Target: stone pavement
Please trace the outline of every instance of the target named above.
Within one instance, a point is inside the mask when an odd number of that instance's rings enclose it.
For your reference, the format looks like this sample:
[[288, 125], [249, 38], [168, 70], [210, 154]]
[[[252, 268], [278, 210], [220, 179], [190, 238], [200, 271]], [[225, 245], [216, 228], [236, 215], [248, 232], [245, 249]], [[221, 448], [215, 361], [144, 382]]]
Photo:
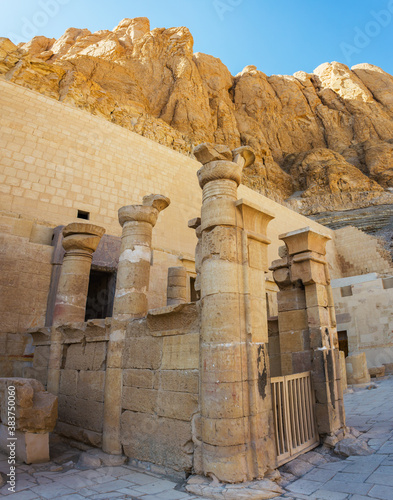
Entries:
[[[131, 465], [111, 466], [104, 466], [82, 470], [77, 468], [81, 451], [59, 441], [51, 449], [52, 463], [30, 465], [18, 464], [17, 469], [15, 493], [9, 492], [7, 484], [0, 489], [0, 496], [11, 500], [36, 500], [40, 499], [83, 500], [89, 499], [100, 500], [114, 499], [149, 500], [192, 500], [198, 498], [185, 492], [181, 479], [166, 476], [158, 471], [149, 471], [145, 468]], [[0, 469], [3, 479], [10, 469], [5, 454], [0, 454]]]
[[366, 441], [370, 448], [375, 450], [374, 454], [366, 456], [354, 456], [332, 462], [328, 461], [312, 468], [300, 478], [288, 484], [284, 487], [287, 492], [279, 498], [293, 499], [334, 500], [366, 500], [371, 498], [383, 500], [393, 500], [393, 376], [377, 382], [378, 389], [369, 390], [365, 389], [344, 395], [347, 421], [347, 426], [354, 427], [363, 433], [359, 438]]
[[[375, 453], [368, 456], [356, 456], [342, 459], [321, 453], [311, 452], [297, 459], [297, 463], [307, 465], [307, 473], [283, 486], [286, 491], [280, 498], [301, 500], [305, 499], [322, 500], [366, 500], [371, 498], [383, 500], [393, 500], [393, 376], [377, 383], [378, 389], [357, 391], [345, 395], [345, 404], [347, 416], [347, 425], [356, 428], [363, 433], [359, 439], [365, 440]], [[86, 470], [80, 470], [75, 467], [81, 452], [60, 442], [53, 447], [53, 460], [50, 464], [30, 465], [19, 464], [17, 468], [17, 480], [16, 493], [9, 493], [5, 485], [0, 491], [0, 496], [14, 500], [59, 499], [63, 500], [110, 499], [159, 500], [190, 500], [200, 498], [186, 493], [181, 481], [174, 478], [166, 477], [157, 471], [142, 470], [132, 465], [102, 467]], [[6, 457], [0, 454], [0, 472], [7, 474], [9, 470]], [[283, 479], [292, 477], [287, 473], [282, 473]]]

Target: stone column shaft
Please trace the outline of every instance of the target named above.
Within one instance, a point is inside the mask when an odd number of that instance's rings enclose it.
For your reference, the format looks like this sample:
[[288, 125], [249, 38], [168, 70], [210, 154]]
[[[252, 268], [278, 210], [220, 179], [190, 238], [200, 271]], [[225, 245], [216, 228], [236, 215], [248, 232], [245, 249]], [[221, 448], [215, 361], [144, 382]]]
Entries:
[[54, 325], [73, 322], [83, 322], [85, 318], [86, 301], [87, 297], [92, 257], [105, 230], [98, 226], [79, 222], [70, 224], [63, 229], [63, 246], [66, 252], [63, 261], [56, 299], [54, 313]]
[[183, 267], [169, 267], [168, 270], [167, 300], [167, 305], [174, 305], [188, 302], [187, 301], [187, 270]]
[[66, 252], [63, 261], [55, 303], [48, 370], [48, 391], [55, 395], [59, 393], [60, 374], [63, 352], [63, 348], [60, 332], [57, 331], [56, 326], [73, 322], [84, 322], [92, 258], [101, 238], [105, 232], [104, 228], [92, 224], [76, 222], [70, 224], [63, 228], [63, 246]]
[[[266, 404], [258, 389], [259, 374], [262, 344], [267, 333], [265, 297], [263, 293], [264, 275], [260, 265], [249, 271], [249, 261], [254, 253], [262, 256], [263, 250], [253, 243], [243, 229], [243, 221], [247, 208], [245, 203], [237, 205], [237, 188], [240, 182], [242, 169], [247, 163], [248, 150], [234, 151], [232, 161], [228, 161], [230, 153], [223, 148], [219, 151], [208, 145], [202, 145], [193, 152], [204, 166], [197, 173], [203, 192], [203, 201], [201, 215], [201, 348], [200, 389], [202, 432], [202, 451], [203, 471], [205, 475], [213, 474], [223, 482], [240, 482], [262, 476], [267, 467], [259, 466], [263, 459], [261, 455], [266, 428], [263, 413]], [[263, 381], [262, 388], [269, 390]], [[263, 360], [261, 365], [268, 370]]]
[[169, 205], [170, 200], [162, 195], [151, 195], [143, 197], [143, 205], [130, 205], [119, 209], [119, 221], [123, 228], [112, 320], [110, 339], [108, 346], [104, 399], [103, 450], [108, 453], [115, 454], [122, 454], [120, 431], [120, 421], [122, 409], [122, 377], [123, 355], [127, 323], [131, 320], [146, 317], [148, 310], [147, 292], [149, 287], [151, 254], [152, 231], [157, 221], [159, 213]]

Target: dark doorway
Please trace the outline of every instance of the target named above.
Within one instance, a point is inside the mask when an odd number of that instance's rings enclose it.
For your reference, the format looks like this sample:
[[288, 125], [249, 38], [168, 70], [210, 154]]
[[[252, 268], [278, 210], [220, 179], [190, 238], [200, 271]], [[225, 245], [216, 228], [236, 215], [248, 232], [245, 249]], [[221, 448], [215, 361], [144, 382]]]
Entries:
[[196, 278], [194, 277], [190, 277], [190, 302], [195, 302], [199, 300], [199, 291], [197, 291], [195, 290], [195, 286]]
[[85, 321], [92, 319], [101, 319], [112, 316], [113, 304], [115, 290], [116, 278], [115, 273], [105, 271], [91, 270], [89, 284], [88, 294], [86, 304], [86, 310]]
[[349, 352], [348, 347], [348, 338], [347, 331], [340, 331], [338, 332], [339, 350], [344, 352], [345, 353], [345, 357], [347, 357]]

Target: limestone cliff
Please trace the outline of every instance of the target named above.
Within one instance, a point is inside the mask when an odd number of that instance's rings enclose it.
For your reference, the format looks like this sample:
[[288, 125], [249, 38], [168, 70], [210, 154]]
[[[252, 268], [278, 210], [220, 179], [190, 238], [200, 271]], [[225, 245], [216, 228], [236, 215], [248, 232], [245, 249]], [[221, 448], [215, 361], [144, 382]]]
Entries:
[[57, 40], [40, 36], [17, 46], [5, 38], [0, 39], [0, 77], [105, 118], [185, 154], [191, 154], [193, 146], [201, 142], [225, 143], [230, 149], [244, 145], [250, 145], [256, 153], [256, 164], [245, 171], [244, 182], [250, 187], [279, 201], [286, 200], [291, 207], [308, 214], [322, 211], [339, 210], [393, 202], [393, 78], [378, 67], [367, 64], [357, 65], [351, 69], [340, 63], [322, 64], [311, 74], [299, 72], [292, 76], [267, 76], [251, 65], [233, 77], [224, 64], [213, 56], [193, 52], [193, 39], [188, 28], [152, 29], [147, 18], [124, 19], [113, 31], [104, 30], [93, 33], [86, 29], [69, 29]]

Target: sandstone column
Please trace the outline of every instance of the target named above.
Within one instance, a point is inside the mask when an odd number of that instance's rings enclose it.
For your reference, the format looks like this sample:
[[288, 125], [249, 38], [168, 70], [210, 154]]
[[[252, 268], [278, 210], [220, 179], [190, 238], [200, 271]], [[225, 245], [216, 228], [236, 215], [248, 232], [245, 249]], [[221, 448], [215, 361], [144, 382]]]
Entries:
[[[243, 231], [243, 224], [249, 205], [244, 201], [237, 202], [237, 188], [241, 180], [242, 168], [254, 162], [254, 154], [247, 148], [240, 148], [232, 153], [225, 147], [203, 144], [194, 150], [195, 156], [204, 165], [198, 172], [199, 183], [203, 191], [203, 199], [200, 230], [201, 238], [201, 345], [200, 392], [202, 427], [202, 449], [203, 471], [205, 475], [213, 474], [223, 482], [239, 482], [263, 476], [267, 468], [260, 465], [274, 448], [265, 437], [270, 431], [263, 415], [264, 406], [271, 406], [268, 382], [269, 374], [262, 343], [256, 342], [267, 336], [266, 305], [263, 289], [264, 285], [262, 250], [259, 246], [268, 242], [258, 234]], [[256, 274], [248, 270], [249, 258], [255, 265]], [[257, 245], [250, 244], [249, 235], [254, 237]], [[261, 384], [258, 391], [258, 379]]]
[[[316, 398], [316, 418], [319, 435], [327, 435], [335, 432], [345, 424], [345, 420], [337, 333], [328, 266], [326, 260], [326, 244], [330, 237], [314, 231], [309, 227], [280, 236], [287, 248], [291, 283], [304, 285], [305, 310], [297, 309], [296, 314], [305, 314], [309, 335], [309, 340], [303, 339], [303, 345], [308, 344], [310, 351], [312, 380]], [[303, 328], [304, 317], [295, 319], [303, 324], [299, 328]]]
[[108, 453], [121, 454], [122, 450], [120, 439], [120, 421], [122, 405], [122, 357], [125, 339], [126, 323], [133, 319], [143, 318], [147, 315], [148, 309], [147, 293], [149, 286], [151, 254], [152, 231], [157, 221], [159, 213], [169, 205], [170, 200], [162, 195], [150, 195], [144, 197], [142, 205], [132, 205], [119, 208], [119, 221], [123, 229], [112, 320], [110, 340], [108, 345], [107, 364], [105, 387], [103, 440], [103, 450]]
[[88, 223], [75, 222], [68, 225], [63, 229], [63, 246], [66, 252], [63, 260], [55, 304], [48, 369], [48, 391], [57, 396], [59, 390], [60, 372], [63, 354], [63, 346], [61, 340], [61, 334], [55, 327], [64, 323], [79, 322], [84, 322], [87, 296], [89, 283], [92, 256], [98, 245], [101, 238], [105, 232], [104, 228]]
[[92, 224], [76, 222], [68, 225], [63, 229], [63, 246], [66, 252], [63, 261], [56, 299], [54, 313], [54, 325], [73, 322], [84, 322], [85, 316], [86, 301], [88, 290], [92, 256], [98, 245], [101, 238], [105, 232], [104, 228]]
[[187, 270], [183, 267], [169, 267], [168, 270], [167, 298], [167, 305], [173, 305], [185, 303], [187, 302]]

